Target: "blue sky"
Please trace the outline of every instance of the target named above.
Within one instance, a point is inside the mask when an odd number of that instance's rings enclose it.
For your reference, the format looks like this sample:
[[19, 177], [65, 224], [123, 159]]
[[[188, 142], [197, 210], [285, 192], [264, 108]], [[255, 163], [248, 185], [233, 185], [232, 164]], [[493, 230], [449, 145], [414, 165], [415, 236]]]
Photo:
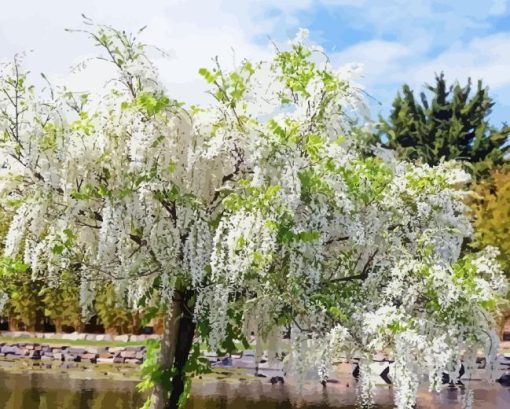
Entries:
[[336, 66], [351, 63], [363, 64], [364, 72], [361, 82], [372, 97], [372, 117], [387, 113], [394, 95], [405, 81], [419, 91], [425, 82], [433, 81], [435, 72], [444, 71], [448, 80], [465, 82], [468, 77], [484, 80], [497, 103], [491, 121], [496, 124], [510, 119], [510, 8], [507, 0], [229, 0], [89, 0], [85, 3], [65, 0], [17, 0], [3, 5], [0, 17], [0, 58], [11, 58], [15, 52], [34, 50], [26, 56], [26, 65], [35, 73], [43, 71], [56, 82], [63, 82], [76, 89], [88, 89], [100, 86], [109, 69], [97, 62], [89, 62], [86, 72], [70, 72], [70, 66], [93, 56], [96, 51], [83, 36], [64, 33], [64, 27], [80, 27], [82, 12], [100, 22], [131, 30], [148, 25], [143, 40], [166, 49], [172, 55], [170, 59], [155, 58], [169, 90], [175, 97], [190, 102], [206, 102], [205, 86], [197, 73], [199, 67], [207, 65], [212, 57], [218, 56], [225, 66], [244, 57], [259, 59], [267, 58], [273, 52], [268, 37], [277, 42], [289, 41], [301, 27], [309, 29], [312, 40], [325, 48]]
[[510, 18], [507, 1], [459, 0], [444, 1], [416, 0], [354, 1], [326, 2], [298, 13], [300, 22], [311, 31], [312, 38], [334, 56], [336, 64], [355, 60], [364, 64], [366, 90], [382, 104], [372, 104], [372, 113], [387, 113], [393, 97], [403, 82], [407, 82], [420, 91], [424, 83], [433, 81], [434, 73], [444, 71], [448, 81], [458, 80], [464, 83], [469, 76], [474, 80], [481, 79], [490, 86], [491, 93], [497, 102], [491, 120], [496, 124], [510, 119]]

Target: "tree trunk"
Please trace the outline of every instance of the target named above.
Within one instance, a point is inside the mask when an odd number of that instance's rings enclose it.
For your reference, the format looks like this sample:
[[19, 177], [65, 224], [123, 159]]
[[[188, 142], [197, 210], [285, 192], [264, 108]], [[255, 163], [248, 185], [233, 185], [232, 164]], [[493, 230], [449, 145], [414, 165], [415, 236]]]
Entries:
[[85, 324], [80, 320], [73, 324], [73, 326], [76, 332], [80, 332], [81, 333], [85, 332]]
[[33, 327], [33, 332], [43, 332], [44, 330], [44, 325], [45, 319], [46, 319], [42, 310], [37, 309], [35, 315]]
[[135, 311], [132, 316], [131, 329], [131, 333], [136, 334], [140, 334], [141, 324], [141, 317], [139, 312], [137, 311]]
[[188, 311], [183, 311], [182, 317], [179, 324], [179, 330], [176, 347], [174, 365], [177, 370], [177, 372], [172, 381], [172, 389], [170, 397], [165, 409], [178, 409], [179, 400], [184, 390], [186, 378], [185, 375], [185, 365], [189, 357], [190, 352], [193, 345], [193, 341], [195, 332], [195, 325], [192, 314]]
[[[159, 355], [159, 364], [162, 369], [168, 370], [172, 368], [174, 360], [180, 319], [182, 315], [182, 305], [180, 299], [172, 302], [171, 310], [168, 314], [165, 321], [164, 329], [161, 341], [161, 347]], [[151, 395], [151, 409], [164, 409], [167, 402], [167, 392], [161, 384], [156, 384]]]
[[505, 311], [503, 315], [501, 317], [498, 324], [498, 335], [501, 341], [502, 339], [503, 341], [504, 333], [507, 321], [510, 320], [510, 316], [508, 313], [508, 311]]
[[54, 323], [55, 327], [55, 331], [57, 334], [61, 334], [62, 332], [62, 319], [55, 319]]
[[19, 330], [19, 323], [17, 319], [11, 316], [8, 317], [9, 324], [8, 322], [9, 327], [9, 331], [15, 331]]

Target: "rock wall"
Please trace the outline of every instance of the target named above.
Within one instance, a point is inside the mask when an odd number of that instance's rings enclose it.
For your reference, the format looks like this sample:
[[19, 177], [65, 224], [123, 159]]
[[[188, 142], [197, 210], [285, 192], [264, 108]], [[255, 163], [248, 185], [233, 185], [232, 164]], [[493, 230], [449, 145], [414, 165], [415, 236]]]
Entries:
[[[142, 364], [146, 348], [142, 345], [147, 339], [158, 339], [159, 335], [122, 335], [114, 336], [107, 334], [92, 334], [76, 333], [66, 334], [44, 333], [32, 333], [16, 331], [1, 331], [0, 337], [9, 337], [9, 342], [0, 342], [0, 358], [9, 360], [24, 359], [47, 361], [100, 363], [121, 364]], [[140, 343], [140, 345], [116, 346], [103, 346], [99, 345], [89, 346], [78, 346], [66, 344], [67, 340], [76, 342], [82, 340], [90, 342], [133, 342]], [[43, 342], [45, 339], [63, 341], [59, 344]], [[40, 342], [24, 342], [28, 338], [40, 339]]]
[[101, 363], [116, 364], [141, 364], [144, 358], [145, 350], [144, 346], [109, 347], [97, 346], [87, 346], [53, 345], [41, 343], [22, 343], [12, 344], [0, 343], [0, 357], [8, 360], [27, 359], [46, 361], [75, 362], [83, 362], [97, 364]]

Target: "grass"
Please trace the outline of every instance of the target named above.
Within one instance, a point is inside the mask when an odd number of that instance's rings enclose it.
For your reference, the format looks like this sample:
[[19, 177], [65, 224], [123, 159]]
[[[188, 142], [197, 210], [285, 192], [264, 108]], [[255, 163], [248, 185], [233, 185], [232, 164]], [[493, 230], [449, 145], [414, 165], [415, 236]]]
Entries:
[[84, 346], [93, 346], [116, 347], [136, 346], [140, 346], [146, 344], [142, 341], [130, 341], [126, 342], [116, 341], [81, 340], [55, 339], [50, 339], [31, 337], [12, 337], [0, 336], [0, 343], [13, 344], [28, 343], [32, 343], [54, 345]]

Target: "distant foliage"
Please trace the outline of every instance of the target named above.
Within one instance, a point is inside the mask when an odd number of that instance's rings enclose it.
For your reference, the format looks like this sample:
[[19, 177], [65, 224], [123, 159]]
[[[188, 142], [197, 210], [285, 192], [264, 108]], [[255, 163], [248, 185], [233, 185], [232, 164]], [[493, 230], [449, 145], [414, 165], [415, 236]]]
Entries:
[[[62, 333], [65, 327], [77, 330], [82, 330], [87, 322], [87, 318], [82, 316], [80, 304], [80, 284], [75, 272], [63, 271], [58, 281], [49, 282], [40, 277], [33, 276], [30, 266], [20, 261], [5, 256], [0, 258], [0, 291], [8, 296], [0, 300], [0, 313], [9, 319], [11, 330], [23, 329], [34, 330], [41, 330], [42, 319], [49, 318], [54, 326], [57, 333]], [[138, 332], [141, 326], [140, 313], [128, 308], [118, 296], [111, 285], [105, 285], [98, 293], [94, 301], [94, 311], [97, 315], [106, 332], [118, 334]], [[6, 235], [12, 218], [11, 212], [0, 208], [0, 255], [2, 254]]]
[[132, 311], [126, 306], [125, 301], [115, 290], [114, 286], [107, 284], [98, 291], [94, 305], [95, 309], [100, 321], [105, 328], [105, 331], [109, 333], [119, 334], [126, 333], [133, 333], [139, 331], [140, 323], [137, 318], [139, 314], [137, 311]]
[[[475, 198], [471, 204], [475, 218], [474, 222], [476, 229], [474, 245], [478, 248], [482, 248], [485, 246], [494, 246], [498, 248], [500, 252], [498, 259], [507, 277], [510, 277], [510, 167], [503, 167], [505, 168], [496, 169], [491, 172], [490, 178], [474, 186]], [[501, 309], [501, 324], [504, 324], [505, 319], [510, 318], [510, 292], [505, 303]]]
[[[11, 326], [19, 329], [23, 328], [29, 331], [34, 331], [38, 329], [38, 325], [43, 316], [43, 312], [41, 300], [38, 294], [41, 288], [41, 283], [37, 281], [32, 280], [28, 267], [18, 262], [9, 263], [4, 261], [0, 265], [0, 287], [4, 292], [8, 294], [9, 298], [4, 308], [4, 314], [9, 317]], [[19, 326], [22, 322], [23, 326]]]
[[489, 245], [498, 247], [501, 252], [499, 260], [506, 274], [510, 277], [510, 168], [506, 167], [493, 170], [490, 178], [474, 186], [474, 190], [476, 197], [471, 206], [474, 212], [475, 217], [474, 221], [476, 229], [475, 242], [479, 247]]
[[63, 272], [61, 279], [58, 284], [51, 285], [45, 285], [41, 290], [39, 294], [44, 311], [44, 315], [53, 321], [57, 333], [62, 332], [64, 326], [72, 327], [76, 330], [83, 330], [84, 323], [81, 314], [81, 309], [79, 303], [79, 288], [73, 274], [68, 272]]
[[437, 76], [435, 85], [427, 85], [426, 89], [432, 94], [430, 101], [422, 91], [419, 101], [409, 86], [405, 85], [395, 98], [390, 116], [387, 120], [381, 119], [378, 138], [383, 145], [395, 150], [402, 158], [421, 161], [430, 165], [437, 165], [442, 160], [461, 160], [471, 164], [472, 173], [477, 177], [486, 175], [494, 165], [500, 165], [509, 146], [504, 146], [510, 131], [510, 127], [505, 125], [500, 129], [491, 126], [487, 120], [495, 101], [488, 95], [488, 89], [479, 81], [473, 94], [470, 80], [465, 87], [457, 83], [452, 86], [447, 86], [444, 74]]
[[35, 330], [38, 316], [42, 315], [41, 301], [38, 295], [40, 288], [40, 284], [33, 281], [29, 270], [29, 266], [20, 261], [17, 261], [3, 255], [4, 241], [12, 218], [11, 213], [0, 206], [0, 290], [3, 294], [0, 298], [0, 314], [7, 317], [10, 322], [10, 326], [17, 328], [22, 322], [27, 330]]

